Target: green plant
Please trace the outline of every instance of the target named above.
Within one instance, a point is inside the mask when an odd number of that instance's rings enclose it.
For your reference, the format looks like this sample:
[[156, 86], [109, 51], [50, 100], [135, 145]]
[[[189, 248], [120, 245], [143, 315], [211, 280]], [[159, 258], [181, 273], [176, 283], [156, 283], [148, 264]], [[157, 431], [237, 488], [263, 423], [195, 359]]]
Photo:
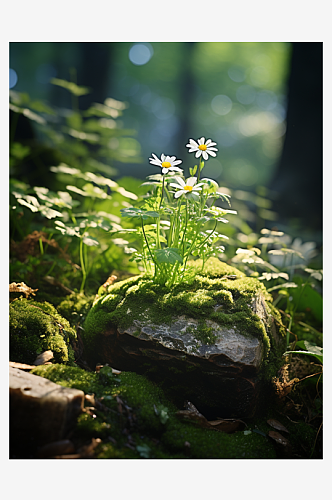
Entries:
[[136, 232], [140, 239], [140, 249], [134, 252], [132, 259], [143, 264], [145, 272], [153, 277], [154, 282], [164, 284], [170, 287], [176, 283], [183, 281], [188, 273], [187, 264], [190, 258], [201, 258], [203, 262], [202, 268], [209, 257], [217, 255], [224, 251], [224, 247], [215, 243], [228, 238], [216, 230], [218, 222], [226, 223], [225, 214], [235, 214], [235, 211], [215, 206], [215, 202], [220, 199], [229, 203], [229, 196], [220, 192], [218, 183], [213, 180], [206, 178], [201, 179], [201, 172], [204, 166], [203, 157], [208, 160], [208, 154], [215, 156], [217, 149], [211, 139], [200, 138], [197, 143], [191, 139], [188, 145], [190, 153], [196, 151], [196, 157], [200, 157], [199, 165], [189, 169], [191, 177], [184, 179], [182, 170], [178, 166], [182, 161], [173, 156], [166, 156], [162, 154], [160, 160], [154, 153], [150, 159], [151, 164], [158, 166], [163, 170], [161, 174], [148, 176], [149, 181], [142, 184], [151, 186], [151, 192], [138, 202], [140, 206], [121, 209], [122, 217], [137, 220], [140, 227], [128, 230], [132, 233]]
[[[63, 280], [70, 276], [71, 286], [82, 292], [86, 287], [86, 282], [93, 265], [95, 272], [103, 273], [102, 279], [106, 280], [105, 272], [109, 272], [116, 266], [124, 266], [137, 273], [137, 265], [128, 263], [129, 250], [124, 241], [113, 237], [120, 227], [120, 207], [128, 205], [127, 199], [134, 200], [138, 197], [108, 177], [117, 171], [107, 163], [110, 161], [139, 161], [139, 144], [134, 139], [130, 142], [128, 135], [132, 135], [133, 131], [121, 129], [116, 120], [125, 108], [125, 104], [110, 98], [106, 99], [104, 104], [94, 104], [85, 112], [79, 111], [78, 98], [89, 90], [84, 87], [78, 87], [76, 83], [55, 79], [52, 83], [69, 91], [72, 96], [73, 109], [61, 112], [40, 101], [34, 101], [26, 94], [10, 92], [11, 126], [10, 157], [11, 172], [10, 187], [11, 210], [10, 214], [12, 249], [20, 252], [13, 251], [11, 257], [11, 280], [16, 282], [22, 275], [37, 282], [49, 276]], [[41, 147], [36, 141], [28, 144], [22, 143], [16, 138], [16, 127], [21, 114], [33, 124]], [[52, 159], [60, 159], [58, 166], [43, 168], [40, 151], [47, 147], [52, 148], [53, 154]], [[25, 174], [32, 161], [31, 179], [39, 171], [38, 179], [60, 187], [53, 190], [40, 184], [31, 187]], [[81, 282], [75, 287], [79, 273], [78, 268], [81, 272]], [[95, 286], [100, 282], [95, 274]], [[35, 237], [37, 230], [39, 237], [36, 244]], [[100, 234], [105, 231], [105, 238]], [[55, 249], [58, 253], [55, 259]]]

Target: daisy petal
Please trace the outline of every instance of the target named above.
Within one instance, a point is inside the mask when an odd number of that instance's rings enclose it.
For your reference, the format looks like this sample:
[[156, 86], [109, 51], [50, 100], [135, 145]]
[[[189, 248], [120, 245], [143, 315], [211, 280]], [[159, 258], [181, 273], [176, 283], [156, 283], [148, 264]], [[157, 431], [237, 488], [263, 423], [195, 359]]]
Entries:
[[206, 151], [202, 151], [202, 155], [205, 161], [208, 160], [208, 155]]
[[[186, 185], [183, 179], [179, 177], [177, 177], [176, 182], [182, 187], [184, 187]], [[173, 182], [171, 185], [174, 184]]]
[[201, 145], [205, 143], [205, 139], [206, 138], [202, 137], [198, 140], [198, 144]]
[[195, 155], [196, 158], [199, 158], [201, 156], [202, 152], [202, 151], [198, 149]]
[[157, 166], [161, 166], [161, 161], [159, 160], [154, 160], [150, 159], [150, 163]]
[[214, 157], [216, 157], [216, 153], [214, 151], [210, 151], [209, 149], [209, 154]]
[[186, 180], [186, 185], [190, 186], [194, 186], [195, 185], [197, 181], [197, 177], [191, 177]]
[[174, 196], [176, 198], [177, 198], [183, 194], [184, 193], [186, 192], [183, 190], [179, 190], [181, 191], [176, 192]]

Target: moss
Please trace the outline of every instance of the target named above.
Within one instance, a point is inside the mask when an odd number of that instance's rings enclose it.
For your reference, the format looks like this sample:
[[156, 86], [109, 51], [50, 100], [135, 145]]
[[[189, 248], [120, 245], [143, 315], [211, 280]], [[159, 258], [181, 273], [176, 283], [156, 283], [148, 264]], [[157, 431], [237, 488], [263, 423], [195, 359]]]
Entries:
[[69, 341], [76, 339], [76, 333], [67, 320], [60, 315], [52, 305], [46, 302], [43, 303], [22, 298], [14, 301], [10, 305], [10, 360], [23, 363], [33, 363], [38, 354], [46, 350], [52, 350], [55, 362], [66, 363], [74, 361], [74, 354]]
[[[79, 440], [99, 437], [102, 441], [97, 450], [97, 458], [223, 458], [247, 458], [251, 459], [266, 458], [276, 458], [273, 445], [267, 438], [255, 433], [248, 435], [241, 431], [230, 434], [202, 428], [194, 423], [180, 420], [176, 415], [178, 409], [165, 395], [159, 387], [145, 377], [131, 372], [122, 372], [119, 376], [103, 379], [99, 373], [85, 371], [77, 367], [70, 367], [62, 365], [50, 365], [35, 368], [32, 373], [42, 376], [65, 387], [74, 387], [88, 393], [93, 393], [99, 398], [103, 398], [102, 403], [110, 408], [111, 412], [93, 410], [94, 417], [85, 412], [80, 415], [72, 439]], [[130, 409], [130, 424], [125, 413], [119, 414], [116, 399], [117, 395]], [[128, 449], [125, 429], [128, 425], [135, 445], [133, 450]], [[189, 449], [184, 443], [190, 443]]]
[[[134, 318], [143, 322], [149, 320], [155, 324], [170, 324], [174, 316], [186, 315], [199, 321], [199, 328], [195, 330], [195, 337], [205, 343], [213, 344], [215, 340], [210, 325], [205, 324], [207, 319], [214, 321], [222, 326], [235, 328], [244, 335], [256, 337], [262, 341], [264, 350], [265, 368], [269, 365], [268, 378], [275, 370], [274, 362], [278, 363], [281, 353], [279, 348], [269, 356], [274, 345], [269, 326], [264, 324], [253, 312], [250, 306], [253, 297], [260, 295], [271, 305], [270, 310], [272, 314], [278, 316], [277, 312], [270, 303], [271, 298], [260, 280], [247, 277], [236, 269], [221, 262], [217, 259], [213, 258], [208, 260], [202, 274], [196, 274], [195, 278], [189, 282], [176, 285], [171, 290], [163, 285], [154, 283], [151, 279], [143, 275], [137, 276], [108, 287], [108, 294], [98, 298], [91, 309], [84, 324], [83, 341], [88, 350], [92, 350], [98, 343], [98, 337], [109, 328], [119, 327], [123, 329], [133, 325]], [[195, 261], [189, 265], [199, 270], [201, 266], [201, 261]], [[226, 277], [231, 275], [232, 279]]]
[[204, 321], [200, 321], [197, 328], [189, 327], [186, 329], [186, 333], [191, 333], [196, 339], [200, 341], [204, 344], [214, 344], [217, 339], [217, 335], [213, 334], [213, 330], [212, 327], [208, 327], [205, 323]]
[[57, 307], [57, 311], [73, 325], [82, 324], [84, 321], [91, 307], [94, 300], [94, 296], [86, 296], [82, 293], [73, 293], [60, 302]]
[[222, 276], [230, 275], [234, 275], [238, 277], [244, 277], [245, 274], [233, 267], [228, 265], [225, 263], [214, 257], [209, 258], [204, 265], [204, 269], [202, 271], [202, 260], [200, 259], [193, 261], [189, 261], [188, 267], [194, 268], [199, 275], [203, 276], [207, 276], [211, 278], [214, 278]]

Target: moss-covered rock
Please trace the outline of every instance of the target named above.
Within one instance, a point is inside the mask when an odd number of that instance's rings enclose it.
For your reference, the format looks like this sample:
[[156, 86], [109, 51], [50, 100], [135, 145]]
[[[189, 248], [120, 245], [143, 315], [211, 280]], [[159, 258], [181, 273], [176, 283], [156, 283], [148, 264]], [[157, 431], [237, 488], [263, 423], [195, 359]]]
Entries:
[[[45, 377], [62, 386], [76, 388], [89, 393], [94, 393], [110, 411], [93, 409], [93, 417], [87, 413], [81, 414], [72, 440], [98, 438], [102, 440], [96, 452], [96, 458], [184, 458], [232, 458], [243, 459], [276, 458], [274, 445], [267, 437], [257, 433], [240, 431], [232, 434], [202, 428], [195, 423], [180, 420], [177, 415], [178, 409], [165, 395], [162, 389], [142, 375], [130, 372], [124, 372], [113, 377], [110, 370], [108, 380], [99, 373], [85, 371], [77, 367], [69, 367], [61, 365], [35, 367], [32, 373]], [[118, 407], [118, 397], [125, 405], [121, 414]], [[130, 446], [128, 447], [128, 434], [130, 434]], [[250, 424], [247, 429], [254, 428]]]
[[59, 314], [69, 321], [71, 325], [76, 325], [83, 324], [90, 309], [92, 305], [94, 300], [94, 296], [87, 296], [83, 293], [72, 293], [60, 302], [57, 306], [57, 310]]
[[[177, 458], [192, 459], [232, 459], [321, 458], [321, 453], [315, 446], [317, 430], [298, 416], [290, 419], [284, 414], [285, 410], [280, 404], [276, 407], [272, 400], [266, 401], [261, 415], [252, 419], [246, 419], [240, 430], [230, 433], [204, 428], [196, 422], [179, 419], [179, 408], [172, 403], [161, 388], [144, 376], [131, 372], [123, 372], [115, 375], [110, 367], [105, 366], [98, 372], [89, 372], [80, 368], [57, 364], [37, 367], [31, 372], [63, 386], [83, 390], [86, 394], [95, 395], [95, 407], [79, 416], [77, 425], [71, 437], [76, 446], [91, 442], [91, 438], [99, 438], [101, 442], [96, 449], [95, 458], [132, 458], [172, 459]], [[289, 441], [289, 446], [285, 447], [269, 437], [269, 433], [275, 430], [269, 423], [269, 419], [277, 419], [289, 432], [278, 431]]]
[[192, 276], [189, 282], [179, 284], [170, 289], [154, 282], [142, 274], [110, 286], [102, 296], [97, 297], [87, 316], [82, 334], [85, 348], [85, 357], [93, 369], [97, 362], [108, 363], [121, 370], [133, 370], [147, 375], [160, 383], [179, 404], [188, 398], [201, 410], [216, 412], [225, 417], [236, 416], [241, 417], [255, 412], [261, 387], [272, 378], [283, 361], [282, 357], [285, 347], [285, 333], [278, 314], [270, 303], [271, 299], [262, 283], [256, 279], [247, 277], [236, 269], [213, 258], [206, 263], [202, 273], [200, 260], [192, 263]]
[[32, 364], [40, 353], [50, 349], [53, 353], [55, 362], [60, 363], [74, 362], [74, 352], [70, 345], [70, 341], [76, 339], [76, 333], [67, 320], [61, 316], [53, 306], [46, 302], [40, 302], [21, 298], [14, 301], [10, 304], [10, 361]]

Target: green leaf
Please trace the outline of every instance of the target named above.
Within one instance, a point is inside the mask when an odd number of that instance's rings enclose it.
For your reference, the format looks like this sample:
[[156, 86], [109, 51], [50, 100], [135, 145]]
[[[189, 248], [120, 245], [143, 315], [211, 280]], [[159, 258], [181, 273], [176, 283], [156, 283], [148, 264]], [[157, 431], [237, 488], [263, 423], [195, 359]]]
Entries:
[[140, 446], [136, 446], [136, 449], [142, 458], [150, 458], [151, 449], [150, 449], [148, 445], [144, 444]]
[[51, 219], [57, 217], [63, 217], [63, 215], [59, 212], [51, 208], [44, 205], [45, 206], [41, 206], [39, 210], [46, 218]]
[[211, 193], [216, 193], [219, 186], [217, 182], [211, 179], [207, 178], [204, 178], [200, 179], [200, 182], [204, 183], [203, 189], [208, 192]]
[[323, 348], [314, 343], [311, 342], [306, 340], [301, 340], [303, 341], [298, 341], [296, 345], [302, 349], [306, 349], [306, 350], [321, 356], [323, 355]]
[[99, 244], [98, 240], [94, 238], [87, 236], [83, 236], [83, 243], [87, 245], [88, 246], [98, 246]]
[[120, 209], [121, 217], [136, 218], [140, 217], [142, 212], [142, 210], [137, 208], [131, 207], [130, 208]]
[[[28, 196], [25, 198], [30, 198], [30, 200], [28, 200], [32, 203], [30, 203], [23, 199], [19, 199], [17, 200], [21, 205], [25, 206], [31, 210], [33, 212], [38, 212], [39, 210], [39, 203], [37, 199], [33, 197]], [[33, 199], [32, 201], [31, 199], [32, 197]], [[36, 201], [33, 201], [34, 200]]]
[[159, 218], [160, 216], [158, 212], [152, 211], [146, 211], [138, 208], [130, 207], [131, 208], [120, 209], [121, 216], [124, 217], [136, 218], [140, 217], [144, 220], [148, 219], [152, 217], [155, 218]]
[[143, 219], [147, 219], [151, 217], [154, 218], [159, 218], [160, 216], [158, 212], [152, 211], [147, 211], [143, 213], [142, 216]]
[[13, 142], [10, 149], [10, 154], [14, 157], [20, 160], [27, 156], [30, 152], [30, 148], [29, 146], [25, 146], [20, 143], [16, 142]]
[[76, 85], [75, 83], [60, 79], [56, 78], [52, 78], [49, 82], [53, 84], [61, 87], [66, 89], [73, 94], [77, 96], [79, 96], [84, 95], [90, 93], [90, 89], [86, 87]]
[[275, 286], [268, 289], [269, 292], [276, 290], [288, 288], [296, 288], [299, 286], [296, 283], [292, 282], [287, 282], [289, 283], [284, 283], [280, 285]]
[[77, 174], [81, 174], [81, 172], [79, 169], [70, 167], [67, 165], [63, 163], [62, 163], [58, 166], [54, 166], [50, 167], [50, 170], [53, 172], [58, 173], [62, 173], [67, 174], [72, 176], [76, 176]]
[[189, 170], [191, 177], [193, 177], [197, 171], [197, 167], [198, 168], [196, 164], [193, 168], [189, 168]]
[[174, 264], [177, 262], [183, 263], [183, 260], [178, 249], [176, 248], [163, 248], [165, 249], [161, 249], [155, 250], [155, 256], [158, 263], [165, 263]]
[[55, 221], [55, 228], [61, 232], [64, 235], [72, 236], [81, 237], [80, 233], [79, 232], [79, 228], [76, 226], [72, 224], [72, 225], [65, 224], [61, 221]]

